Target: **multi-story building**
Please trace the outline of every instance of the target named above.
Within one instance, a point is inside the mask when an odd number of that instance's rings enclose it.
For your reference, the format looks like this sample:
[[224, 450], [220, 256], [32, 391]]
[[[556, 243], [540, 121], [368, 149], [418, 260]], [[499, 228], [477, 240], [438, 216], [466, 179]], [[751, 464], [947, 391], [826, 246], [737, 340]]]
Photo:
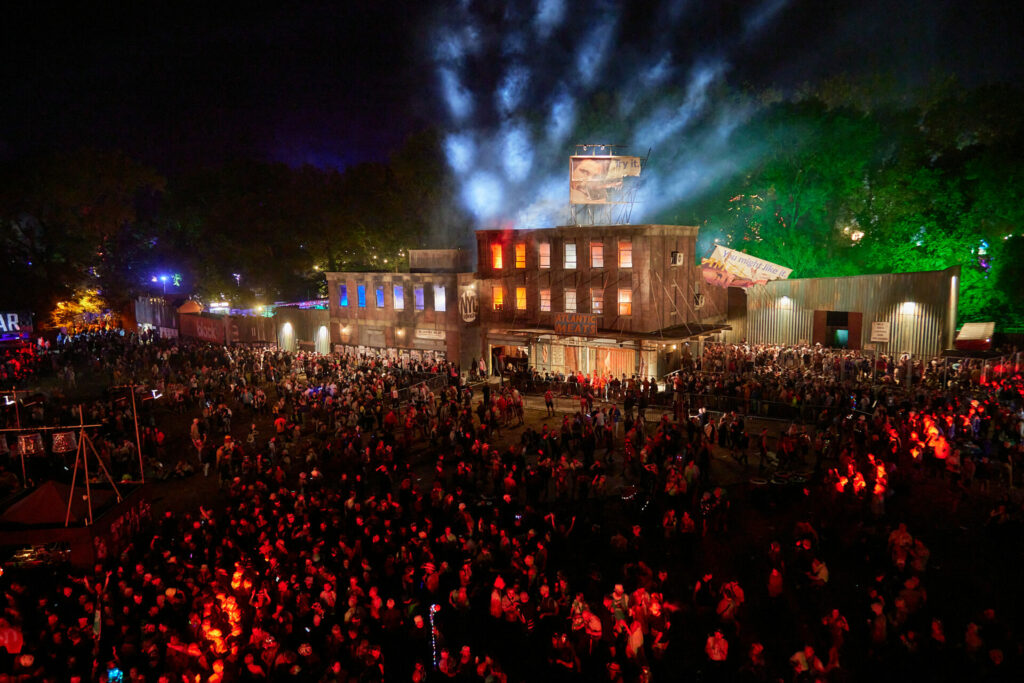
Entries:
[[492, 365], [529, 365], [541, 371], [656, 376], [676, 366], [686, 341], [723, 330], [727, 316], [727, 290], [704, 284], [695, 258], [697, 227], [661, 225], [608, 225], [604, 226], [569, 226], [529, 230], [478, 230], [477, 286], [484, 354]]
[[466, 347], [467, 335], [463, 332], [457, 297], [461, 280], [468, 282], [473, 277], [469, 270], [467, 254], [459, 250], [409, 250], [410, 272], [331, 272], [326, 274], [329, 293], [330, 338], [335, 351], [341, 349], [417, 359], [424, 358], [441, 358], [467, 363], [462, 357], [464, 347], [469, 354], [477, 350], [471, 345]]

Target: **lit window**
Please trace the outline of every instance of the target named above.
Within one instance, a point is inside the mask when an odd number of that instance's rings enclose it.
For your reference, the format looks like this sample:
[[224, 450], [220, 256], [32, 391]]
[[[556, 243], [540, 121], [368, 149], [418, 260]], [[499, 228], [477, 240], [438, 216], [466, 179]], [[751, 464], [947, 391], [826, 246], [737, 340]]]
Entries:
[[492, 265], [494, 269], [503, 269], [502, 249], [502, 245], [497, 243], [491, 245], [492, 259]]
[[375, 289], [375, 296], [376, 304], [377, 308], [385, 308], [385, 291], [383, 286], [377, 286]]
[[444, 285], [434, 285], [433, 289], [434, 295], [434, 310], [438, 312], [446, 312], [446, 291]]
[[357, 299], [358, 307], [362, 308], [366, 308], [366, 286], [362, 284], [357, 285]]
[[576, 269], [577, 265], [577, 260], [576, 243], [566, 243], [564, 246], [564, 269]]
[[394, 304], [393, 306], [395, 310], [404, 310], [404, 289], [402, 285], [393, 285], [393, 298]]
[[515, 246], [515, 267], [518, 269], [526, 269], [526, 243], [517, 243]]
[[632, 249], [631, 240], [619, 240], [618, 245], [618, 264], [619, 268], [632, 268]]
[[591, 312], [595, 314], [603, 314], [603, 305], [604, 293], [603, 289], [591, 289]]
[[577, 312], [576, 289], [565, 289], [565, 298], [564, 303], [565, 312]]
[[348, 307], [348, 298], [347, 285], [343, 284], [338, 285], [339, 297], [339, 306], [344, 307]]
[[539, 298], [540, 300], [540, 312], [551, 312], [551, 289], [541, 289]]
[[527, 302], [526, 287], [516, 287], [516, 309], [520, 311], [525, 311], [527, 307]]
[[416, 311], [423, 311], [425, 307], [424, 298], [424, 287], [414, 287], [414, 306]]
[[544, 269], [551, 268], [551, 243], [544, 242], [539, 244], [539, 267]]
[[632, 305], [632, 293], [631, 289], [624, 288], [618, 290], [618, 315], [625, 316], [631, 315]]
[[492, 307], [494, 311], [503, 311], [504, 296], [503, 287], [492, 287]]
[[590, 246], [591, 262], [591, 268], [603, 268], [603, 242], [591, 242]]

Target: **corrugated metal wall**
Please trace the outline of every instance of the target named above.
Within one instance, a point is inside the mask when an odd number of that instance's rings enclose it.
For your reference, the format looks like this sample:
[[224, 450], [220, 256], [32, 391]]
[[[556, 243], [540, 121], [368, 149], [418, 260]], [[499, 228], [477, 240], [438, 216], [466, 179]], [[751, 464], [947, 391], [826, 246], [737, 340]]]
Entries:
[[862, 312], [863, 316], [860, 346], [871, 345], [872, 322], [890, 322], [890, 343], [877, 346], [882, 352], [932, 355], [952, 346], [956, 319], [960, 268], [956, 266], [943, 271], [775, 281], [747, 290], [747, 338], [750, 343], [777, 344], [811, 343], [814, 337], [814, 311]]

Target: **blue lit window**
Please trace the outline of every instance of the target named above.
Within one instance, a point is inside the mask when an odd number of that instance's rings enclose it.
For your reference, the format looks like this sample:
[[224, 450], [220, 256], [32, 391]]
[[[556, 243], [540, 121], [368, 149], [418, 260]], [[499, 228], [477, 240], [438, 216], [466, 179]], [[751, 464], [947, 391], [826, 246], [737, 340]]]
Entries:
[[446, 293], [444, 285], [434, 285], [433, 289], [434, 291], [434, 310], [438, 312], [446, 312]]
[[358, 307], [362, 308], [366, 307], [366, 286], [361, 284], [357, 286], [357, 297]]
[[393, 285], [394, 310], [404, 310], [404, 289], [402, 285]]
[[347, 285], [343, 284], [338, 286], [339, 296], [339, 306], [345, 307], [349, 306], [348, 305]]
[[414, 287], [414, 300], [415, 310], [420, 311], [424, 310], [424, 287]]
[[385, 308], [385, 294], [383, 286], [377, 286], [375, 290], [375, 294], [376, 304], [377, 308]]

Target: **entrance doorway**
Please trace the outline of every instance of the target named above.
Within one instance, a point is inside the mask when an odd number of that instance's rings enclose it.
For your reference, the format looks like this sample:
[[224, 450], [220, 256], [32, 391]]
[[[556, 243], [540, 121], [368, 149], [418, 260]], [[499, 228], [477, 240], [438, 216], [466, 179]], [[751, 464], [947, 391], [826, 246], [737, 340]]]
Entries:
[[862, 312], [850, 311], [836, 311], [816, 310], [814, 314], [813, 333], [812, 341], [825, 347], [859, 350], [861, 346], [861, 335], [863, 316]]

